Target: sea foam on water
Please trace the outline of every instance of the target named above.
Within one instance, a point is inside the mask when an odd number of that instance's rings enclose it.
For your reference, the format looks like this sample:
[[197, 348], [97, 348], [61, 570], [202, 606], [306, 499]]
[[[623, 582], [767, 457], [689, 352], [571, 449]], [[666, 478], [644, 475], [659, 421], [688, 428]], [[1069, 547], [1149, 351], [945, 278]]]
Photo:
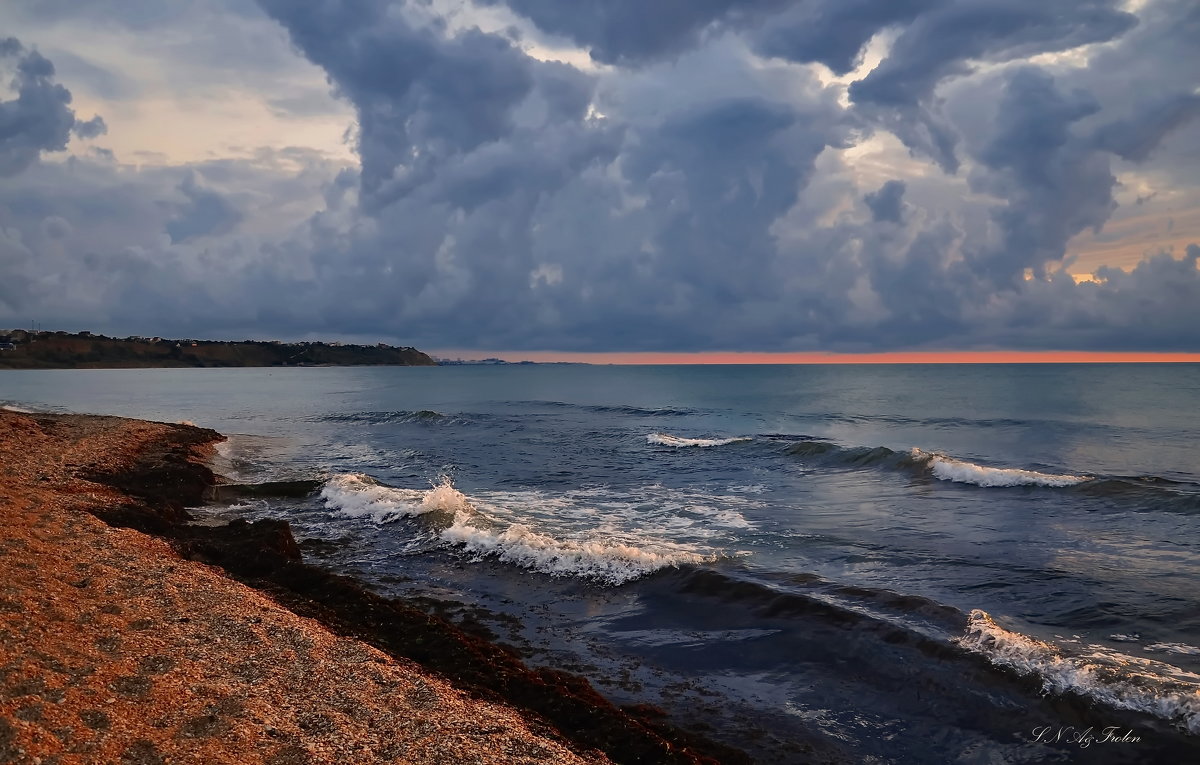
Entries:
[[1165, 663], [1124, 654], [1094, 645], [1077, 654], [1069, 654], [1060, 647], [1002, 627], [985, 611], [977, 609], [970, 613], [966, 632], [954, 642], [966, 649], [984, 656], [995, 665], [1007, 668], [1023, 675], [1034, 675], [1042, 681], [1044, 692], [1061, 693], [1073, 692], [1110, 707], [1146, 713], [1173, 722], [1193, 734], [1200, 734], [1200, 676]]
[[[360, 517], [381, 525], [406, 518], [443, 516], [443, 523], [433, 532], [440, 541], [479, 559], [489, 558], [554, 576], [574, 576], [612, 585], [622, 584], [666, 567], [701, 563], [716, 556], [687, 544], [658, 539], [622, 539], [620, 533], [611, 527], [594, 528], [590, 531], [574, 531], [564, 538], [534, 529], [531, 525], [488, 515], [446, 478], [428, 490], [390, 488], [363, 474], [341, 474], [330, 477], [320, 494], [327, 507], [346, 515]], [[716, 519], [729, 524], [746, 524], [740, 515], [725, 513]], [[518, 497], [500, 492], [496, 498], [534, 502], [537, 496]], [[484, 506], [497, 512], [504, 509], [484, 502]], [[577, 518], [586, 508], [576, 507]], [[562, 510], [561, 498], [556, 509]]]

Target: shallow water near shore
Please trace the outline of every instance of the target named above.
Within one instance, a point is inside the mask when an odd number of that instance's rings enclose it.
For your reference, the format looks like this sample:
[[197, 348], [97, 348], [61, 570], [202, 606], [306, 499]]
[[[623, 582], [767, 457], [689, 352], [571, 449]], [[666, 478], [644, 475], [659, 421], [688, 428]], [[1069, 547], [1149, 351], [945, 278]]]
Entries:
[[[95, 370], [0, 373], [0, 403], [27, 409], [111, 414], [200, 424], [230, 435], [216, 468], [238, 482], [321, 478], [321, 491], [308, 498], [243, 498], [205, 514], [287, 518], [310, 558], [362, 576], [386, 592], [460, 602], [471, 619], [538, 662], [582, 672], [620, 704], [649, 701], [766, 761], [801, 760], [796, 743], [816, 739], [849, 759], [885, 762], [1145, 762], [1200, 749], [1200, 462], [1200, 367], [1193, 365], [995, 365], [772, 367], [602, 367], [537, 365], [510, 367]], [[1116, 739], [1132, 727], [1140, 742]]]

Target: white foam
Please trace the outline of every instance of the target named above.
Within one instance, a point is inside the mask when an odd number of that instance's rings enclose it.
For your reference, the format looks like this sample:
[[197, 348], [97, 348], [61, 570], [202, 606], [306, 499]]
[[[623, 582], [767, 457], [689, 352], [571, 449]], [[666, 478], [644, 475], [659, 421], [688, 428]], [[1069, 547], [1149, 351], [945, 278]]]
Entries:
[[31, 410], [20, 407], [9, 405], [2, 405], [0, 409], [7, 411], [18, 413], [29, 414], [35, 413]]
[[1150, 714], [1177, 724], [1191, 733], [1200, 735], [1200, 675], [1157, 661], [1130, 656], [1095, 646], [1089, 646], [1086, 653], [1068, 655], [1059, 647], [1001, 627], [983, 610], [973, 610], [969, 616], [967, 631], [955, 641], [963, 647], [986, 657], [994, 664], [1041, 678], [1045, 693], [1076, 693], [1111, 707]]
[[618, 492], [602, 486], [554, 493], [539, 491], [479, 492], [468, 498], [446, 479], [428, 490], [400, 489], [385, 486], [363, 474], [340, 474], [328, 479], [321, 494], [327, 506], [344, 515], [363, 518], [382, 525], [407, 517], [420, 517], [434, 521], [426, 533], [443, 544], [457, 547], [478, 559], [490, 558], [555, 576], [575, 576], [616, 586], [665, 567], [696, 563], [720, 557], [711, 541], [728, 541], [732, 530], [754, 527], [736, 508], [758, 506], [759, 501], [742, 496], [710, 494], [695, 490], [671, 489], [655, 484]]
[[738, 437], [719, 439], [686, 438], [663, 433], [653, 433], [646, 436], [647, 442], [651, 444], [675, 447], [712, 447], [753, 440], [749, 437]]
[[923, 460], [929, 463], [933, 476], [941, 480], [971, 484], [983, 487], [1039, 486], [1060, 488], [1075, 485], [1090, 480], [1090, 477], [1065, 474], [1051, 474], [1022, 469], [989, 467], [935, 453], [930, 453], [914, 448], [911, 453], [914, 459]]
[[376, 523], [382, 524], [392, 522], [404, 517], [409, 517], [431, 513], [470, 514], [474, 510], [467, 498], [453, 487], [448, 480], [428, 490], [401, 489], [384, 486], [364, 474], [340, 474], [331, 477], [322, 489], [321, 496], [327, 506], [347, 515], [368, 518]]
[[1185, 655], [1200, 655], [1200, 648], [1182, 643], [1165, 643], [1161, 642], [1144, 646], [1145, 650], [1153, 652], [1162, 652]]
[[716, 493], [690, 488], [669, 488], [659, 484], [620, 488], [601, 486], [556, 492], [534, 491], [480, 492], [473, 498], [480, 510], [505, 522], [528, 522], [531, 518], [545, 525], [576, 530], [611, 529], [617, 534], [623, 530], [650, 529], [669, 533], [672, 538], [696, 541], [727, 538], [730, 530], [752, 529], [755, 525], [742, 514], [741, 510], [762, 507], [762, 501], [748, 496], [729, 493]]
[[675, 545], [663, 544], [656, 550], [634, 545], [586, 540], [557, 539], [534, 531], [525, 524], [512, 524], [502, 531], [476, 527], [463, 519], [441, 533], [441, 538], [479, 557], [492, 557], [505, 562], [556, 576], [576, 576], [614, 585], [618, 585], [669, 566], [703, 562], [704, 557]]

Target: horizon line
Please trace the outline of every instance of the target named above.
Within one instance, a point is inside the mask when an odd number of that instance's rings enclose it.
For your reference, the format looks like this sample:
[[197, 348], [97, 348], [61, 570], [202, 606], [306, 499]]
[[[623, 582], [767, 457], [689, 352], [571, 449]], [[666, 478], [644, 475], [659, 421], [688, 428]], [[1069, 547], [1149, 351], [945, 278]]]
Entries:
[[900, 351], [857, 353], [807, 352], [751, 352], [729, 351], [681, 352], [586, 352], [449, 350], [427, 352], [441, 359], [479, 360], [485, 358], [497, 358], [511, 363], [525, 361], [544, 363], [564, 362], [609, 365], [740, 365], [770, 364], [789, 365], [889, 364], [1085, 363], [1200, 363], [1200, 352], [1040, 351]]

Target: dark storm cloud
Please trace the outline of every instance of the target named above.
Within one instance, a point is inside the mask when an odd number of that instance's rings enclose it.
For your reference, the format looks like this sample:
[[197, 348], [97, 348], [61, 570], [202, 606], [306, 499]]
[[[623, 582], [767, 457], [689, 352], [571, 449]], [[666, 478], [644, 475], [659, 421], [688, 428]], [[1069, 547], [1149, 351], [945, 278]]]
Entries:
[[1044, 0], [961, 0], [937, 4], [929, 13], [917, 14], [898, 36], [881, 64], [865, 78], [850, 88], [853, 100], [888, 106], [906, 106], [925, 100], [939, 81], [950, 75], [964, 73], [970, 61], [1007, 61], [1047, 52], [1067, 50], [1089, 43], [1111, 40], [1136, 25], [1136, 17], [1119, 9], [1120, 0], [1067, 0], [1049, 3]]
[[872, 213], [874, 220], [900, 223], [903, 212], [903, 196], [906, 189], [904, 182], [897, 180], [889, 180], [879, 189], [864, 196], [864, 201]]
[[837, 74], [846, 74], [857, 66], [862, 50], [874, 35], [884, 29], [910, 21], [919, 15], [945, 4], [949, 0], [894, 0], [890, 2], [875, 0], [814, 0], [809, 2], [795, 3], [751, 34], [756, 50], [763, 55], [782, 58], [801, 63], [821, 62]]
[[[545, 31], [567, 37], [589, 49], [594, 60], [612, 64], [639, 63], [682, 52], [700, 42], [706, 29], [724, 24], [742, 24], [762, 18], [764, 14], [787, 5], [787, 0], [671, 0], [650, 6], [638, 0], [583, 0], [573, 3], [564, 3], [553, 0], [507, 0], [508, 7], [531, 20]], [[485, 0], [490, 4], [500, 4], [501, 0]]]
[[22, 171], [38, 160], [41, 153], [65, 150], [73, 131], [83, 138], [92, 138], [104, 132], [104, 122], [99, 116], [85, 122], [77, 120], [70, 106], [71, 94], [65, 87], [55, 82], [55, 71], [52, 63], [36, 51], [27, 51], [18, 40], [12, 37], [0, 39], [0, 70], [15, 68], [10, 85], [16, 96], [10, 100], [0, 101], [0, 176], [13, 175]]
[[850, 86], [850, 98], [885, 128], [893, 131], [911, 150], [927, 155], [951, 173], [959, 167], [955, 149], [958, 138], [953, 127], [944, 120], [932, 100], [935, 87], [949, 77], [969, 73], [973, 61], [1000, 62], [1024, 58], [1036, 54], [1068, 50], [1085, 44], [1112, 40], [1136, 25], [1136, 17], [1119, 9], [1120, 0], [1074, 0], [1050, 3], [1039, 0], [961, 0], [942, 3], [928, 13], [917, 15], [896, 38], [887, 55], [870, 74]]
[[[1026, 269], [1039, 273], [1061, 260], [1071, 235], [1103, 224], [1111, 212], [1114, 177], [1108, 165], [1118, 135], [1137, 134], [1152, 144], [1180, 119], [1134, 120], [1128, 125], [1082, 127], [1098, 108], [1089, 95], [1031, 67], [989, 80], [995, 116], [970, 145], [973, 188], [1003, 202], [976, 215], [992, 221], [988, 230], [910, 211], [903, 180], [862, 195], [872, 219], [780, 241], [777, 229], [814, 177], [817, 156], [828, 146], [842, 146], [860, 111], [906, 137], [923, 132], [953, 160], [954, 128], [899, 108], [907, 100], [919, 113], [937, 83], [977, 59], [1000, 61], [1117, 35], [1130, 20], [1104, 3], [1075, 3], [1053, 17], [1033, 3], [936, 2], [862, 7], [858, 23], [833, 5], [807, 4], [809, 15], [840, 35], [813, 35], [810, 50], [799, 35], [775, 55], [848, 69], [872, 32], [890, 26], [902, 30], [878, 77], [848, 112], [820, 93], [808, 104], [764, 95], [656, 104], [664, 116], [624, 113], [600, 126], [585, 118], [595, 80], [568, 66], [529, 60], [505, 38], [471, 29], [455, 33], [437, 25], [416, 27], [380, 2], [304, 7], [268, 1], [266, 6], [359, 113], [365, 220], [351, 206], [312, 228], [313, 267], [335, 297], [316, 295], [310, 304], [348, 332], [386, 325], [405, 327], [434, 344], [587, 349], [745, 347], [892, 347], [971, 336], [998, 289], [1022, 294]], [[598, 60], [637, 63], [645, 78], [658, 76], [649, 61], [695, 44], [719, 24], [744, 25], [770, 6], [698, 5], [630, 38], [621, 35], [646, 20], [619, 3], [588, 5], [608, 26], [585, 28], [545, 4], [513, 5], [544, 28], [587, 42]], [[942, 52], [916, 49], [938, 33], [962, 35]], [[887, 96], [889, 78], [904, 72], [913, 80]], [[767, 38], [751, 30], [751, 41], [761, 49]]]
[[[671, 8], [621, 2], [558, 3], [512, 0], [510, 8], [546, 32], [575, 40], [608, 66], [589, 71], [532, 58], [523, 49], [546, 41], [473, 28], [468, 10], [451, 21], [437, 18], [437, 4], [374, 0], [259, 3], [356, 114], [358, 167], [341, 167], [298, 149], [276, 149], [260, 156], [137, 172], [98, 157], [29, 165], [18, 187], [0, 188], [1, 319], [29, 311], [145, 332], [278, 335], [351, 334], [393, 338], [421, 346], [582, 350], [871, 350], [916, 347], [1200, 348], [1198, 252], [1149, 258], [1130, 273], [1102, 269], [1096, 282], [1078, 284], [1061, 269], [1071, 237], [1108, 222], [1124, 172], [1185, 178], [1197, 161], [1178, 145], [1197, 124], [1195, 4], [1160, 0], [1140, 10], [1138, 24], [1115, 3], [976, 0], [681, 2]], [[890, 149], [865, 162], [844, 151], [875, 132], [890, 132], [958, 177], [923, 163], [907, 174]], [[850, 87], [823, 84], [811, 61], [843, 74], [853, 69], [871, 38], [884, 30], [894, 42], [877, 69]], [[1027, 57], [1112, 40], [1069, 64]], [[263, 103], [295, 111], [309, 107], [267, 87]], [[67, 131], [94, 132], [102, 123], [72, 123]], [[173, 10], [153, 22], [170, 28]]]
[[679, 53], [702, 42], [705, 34], [744, 30], [757, 53], [801, 63], [821, 62], [840, 75], [854, 69], [867, 42], [883, 29], [900, 30], [885, 58], [867, 77], [852, 84], [849, 92], [864, 114], [895, 134], [912, 150], [932, 158], [949, 171], [958, 169], [955, 131], [939, 114], [932, 98], [935, 87], [946, 78], [970, 72], [974, 62], [1003, 62], [1114, 39], [1138, 23], [1135, 16], [1120, 9], [1120, 0], [880, 0], [810, 0], [791, 4], [772, 0], [683, 2], [667, 11], [659, 5], [652, 14], [644, 4], [625, 0], [594, 0], [569, 5], [549, 0], [509, 0], [508, 5], [548, 32], [563, 35], [588, 48], [593, 58], [606, 63], [639, 63]]
[[350, 3], [297, 4], [278, 0], [261, 0], [261, 6], [287, 29], [297, 47], [312, 61], [322, 67], [339, 92], [356, 106], [359, 125], [358, 149], [362, 160], [363, 190], [381, 200], [398, 198], [429, 178], [433, 167], [449, 156], [468, 151], [510, 132], [512, 111], [529, 93], [534, 83], [529, 59], [504, 38], [472, 30], [447, 38], [435, 30], [415, 27], [397, 14], [389, 13], [390, 4], [379, 0], [362, 0]]
[[199, 237], [225, 234], [231, 231], [242, 219], [242, 214], [232, 202], [219, 193], [202, 187], [194, 174], [190, 174], [180, 183], [178, 190], [189, 200], [166, 224], [165, 229], [173, 242], [182, 242]]
[[1174, 93], [1162, 96], [1156, 102], [1144, 106], [1144, 111], [1135, 117], [1123, 119], [1106, 124], [1096, 132], [1095, 138], [1097, 146], [1123, 158], [1137, 162], [1145, 161], [1167, 134], [1200, 116], [1200, 94], [1194, 93]]
[[974, 270], [997, 284], [1019, 281], [1027, 268], [1040, 270], [1045, 263], [1061, 259], [1069, 239], [1084, 229], [1101, 227], [1115, 209], [1112, 193], [1116, 180], [1111, 172], [1109, 158], [1089, 141], [1073, 132], [1074, 124], [1100, 110], [1093, 96], [1083, 91], [1063, 92], [1049, 75], [1032, 68], [1022, 68], [1008, 75], [997, 111], [995, 132], [975, 157], [988, 172], [979, 172], [971, 178], [975, 187], [1008, 200], [991, 213], [1001, 236], [996, 245], [972, 248], [969, 257]]

